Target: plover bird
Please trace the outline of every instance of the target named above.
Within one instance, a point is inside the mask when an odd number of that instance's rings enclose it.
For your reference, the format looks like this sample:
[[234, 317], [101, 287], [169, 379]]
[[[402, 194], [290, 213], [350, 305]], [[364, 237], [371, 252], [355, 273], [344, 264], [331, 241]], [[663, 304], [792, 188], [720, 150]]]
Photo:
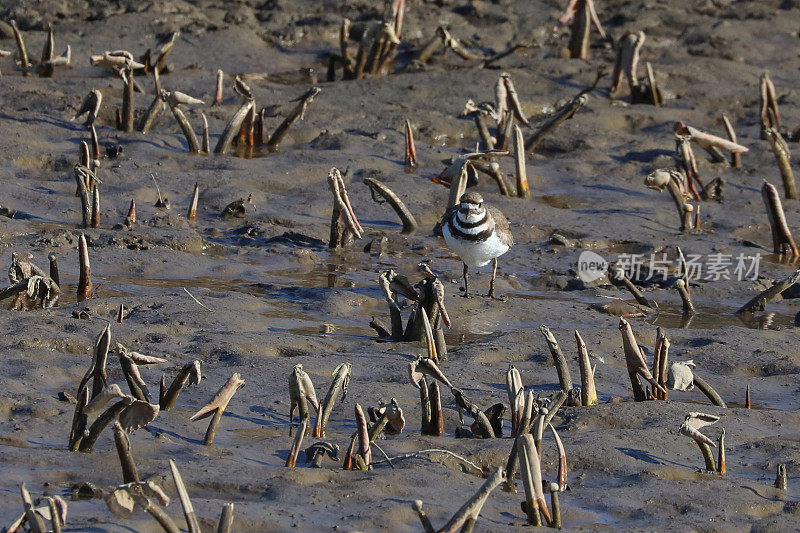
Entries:
[[468, 274], [469, 267], [478, 267], [493, 263], [493, 268], [488, 297], [494, 298], [494, 286], [497, 268], [497, 258], [507, 252], [513, 244], [513, 240], [508, 221], [498, 209], [484, 205], [482, 196], [474, 191], [461, 195], [460, 203], [447, 211], [442, 220], [442, 233], [448, 247], [460, 257], [463, 263], [463, 270], [465, 297], [469, 297]]

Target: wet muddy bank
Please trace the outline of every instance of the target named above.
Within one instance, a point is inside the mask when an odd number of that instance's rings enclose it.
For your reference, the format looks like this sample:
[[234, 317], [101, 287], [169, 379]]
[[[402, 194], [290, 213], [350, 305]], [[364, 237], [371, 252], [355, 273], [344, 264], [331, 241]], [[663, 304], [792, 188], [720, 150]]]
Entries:
[[[421, 436], [418, 391], [408, 383], [408, 363], [426, 350], [422, 343], [378, 342], [369, 321], [390, 319], [377, 276], [389, 268], [418, 280], [418, 263], [428, 260], [443, 283], [452, 327], [444, 332], [450, 355], [444, 373], [481, 407], [508, 401], [504, 379], [509, 362], [519, 369], [524, 385], [545, 397], [558, 391], [558, 379], [539, 326], [547, 323], [566, 353], [575, 382], [579, 377], [573, 330], [580, 330], [596, 368], [599, 406], [562, 408], [553, 421], [566, 447], [570, 489], [560, 497], [565, 529], [666, 529], [791, 530], [798, 514], [798, 424], [800, 359], [794, 323], [799, 301], [789, 292], [746, 321], [733, 313], [751, 297], [797, 268], [772, 256], [771, 233], [760, 192], [763, 178], [779, 186], [780, 177], [770, 146], [759, 137], [759, 75], [770, 71], [788, 129], [800, 125], [795, 88], [800, 60], [793, 50], [799, 13], [767, 2], [679, 2], [662, 5], [598, 2], [599, 18], [616, 39], [629, 29], [648, 33], [642, 56], [652, 63], [667, 94], [665, 106], [630, 105], [626, 87], [610, 99], [608, 78], [591, 94], [587, 106], [553, 132], [527, 161], [531, 198], [500, 197], [493, 181], [482, 177], [475, 190], [507, 216], [517, 244], [501, 258], [497, 288], [507, 302], [460, 298], [461, 263], [432, 232], [446, 205], [449, 190], [431, 181], [452, 157], [474, 149], [479, 139], [473, 120], [459, 116], [467, 99], [492, 102], [499, 73], [512, 75], [525, 113], [538, 125], [556, 105], [593, 83], [598, 63], [613, 64], [613, 50], [594, 35], [590, 61], [561, 59], [566, 42], [545, 40], [564, 6], [550, 2], [486, 2], [469, 6], [409, 1], [399, 67], [444, 24], [472, 50], [497, 51], [528, 34], [543, 44], [511, 54], [491, 68], [477, 69], [448, 52], [423, 68], [409, 67], [389, 76], [326, 83], [324, 53], [337, 49], [341, 16], [362, 22], [381, 15], [371, 3], [296, 2], [139, 4], [52, 2], [0, 5], [0, 20], [16, 18], [36, 58], [52, 21], [59, 51], [70, 44], [74, 67], [58, 69], [52, 79], [21, 75], [10, 58], [0, 58], [0, 182], [0, 265], [9, 266], [12, 252], [31, 251], [36, 264], [46, 269], [48, 252], [57, 254], [64, 294], [52, 309], [0, 310], [0, 458], [5, 466], [0, 524], [10, 524], [22, 511], [18, 487], [23, 480], [34, 494], [68, 495], [76, 482], [113, 486], [122, 480], [111, 432], [102, 434], [91, 455], [66, 451], [74, 405], [59, 399], [59, 392], [75, 395], [97, 337], [110, 319], [113, 342], [169, 362], [140, 369], [153, 392], [163, 372], [170, 380], [185, 363], [200, 359], [205, 379], [182, 392], [175, 407], [130, 436], [141, 477], [161, 482], [174, 501], [165, 509], [176, 521], [182, 517], [166, 459], [178, 462], [204, 530], [213, 529], [224, 502], [235, 502], [236, 531], [420, 530], [411, 502], [421, 498], [434, 524], [443, 524], [484, 481], [445, 453], [406, 459], [365, 472], [283, 466], [290, 449], [287, 377], [301, 363], [322, 397], [338, 364], [353, 364], [348, 396], [333, 410], [328, 439], [346, 449], [355, 427], [353, 408], [396, 398], [408, 421], [403, 433], [377, 441], [392, 458], [424, 449], [447, 449], [489, 469], [506, 464], [511, 439], [455, 439], [459, 418], [452, 394], [443, 390], [444, 437]], [[206, 101], [185, 114], [199, 133], [202, 110], [209, 120], [212, 147], [242, 99], [231, 90], [232, 74], [244, 74], [271, 132], [313, 85], [323, 89], [275, 153], [259, 150], [250, 157], [188, 155], [185, 138], [167, 109], [148, 134], [118, 132], [113, 118], [122, 96], [122, 82], [89, 63], [89, 55], [124, 47], [138, 56], [174, 30], [180, 30], [162, 85]], [[635, 308], [628, 292], [610, 284], [584, 284], [577, 275], [580, 252], [589, 249], [611, 263], [631, 254], [676, 256], [676, 245], [687, 255], [762, 255], [756, 279], [702, 279], [690, 285], [698, 314], [686, 321], [677, 291], [666, 283], [637, 280], [659, 311]], [[676, 121], [722, 135], [721, 112], [729, 115], [746, 152], [741, 169], [712, 163], [696, 149], [702, 179], [726, 181], [723, 202], [701, 202], [701, 230], [681, 233], [671, 197], [645, 187], [643, 178], [654, 169], [673, 165]], [[618, 325], [620, 313], [628, 318], [650, 362], [658, 325], [670, 336], [672, 361], [691, 360], [729, 405], [714, 408], [699, 391], [670, 391], [670, 401], [633, 402]], [[105, 95], [96, 124], [100, 144], [101, 224], [84, 230], [72, 170], [87, 133], [72, 116], [93, 87]], [[328, 251], [331, 197], [326, 178], [330, 167], [340, 168], [365, 235], [351, 249]], [[721, 426], [727, 431], [727, 476], [706, 474], [698, 447], [677, 430], [690, 410], [722, 417], [707, 433], [715, 439]], [[102, 500], [71, 501], [67, 525], [74, 530], [158, 531], [156, 523], [141, 510], [125, 521], [111, 515]], [[519, 493], [492, 492], [476, 525], [478, 530], [518, 530], [526, 524]], [[211, 447], [201, 446], [207, 422], [187, 420], [237, 371], [247, 383], [231, 400]], [[419, 230], [406, 236], [390, 207], [374, 202], [363, 178], [379, 179], [395, 191], [419, 222]], [[77, 303], [79, 234], [87, 237], [96, 298]], [[403, 124], [408, 118], [414, 129], [420, 168], [403, 172]], [[142, 111], [152, 100], [153, 78], [136, 76], [146, 93], [135, 93], [135, 106]], [[545, 437], [544, 477], [556, 476], [555, 444]], [[218, 67], [227, 73], [223, 105], [211, 107]], [[789, 491], [772, 488], [778, 463], [789, 464]], [[224, 207], [245, 198], [244, 218], [222, 218]], [[800, 203], [783, 201], [790, 228], [800, 223]], [[477, 292], [486, 293], [490, 272], [482, 268], [470, 278]], [[195, 183], [200, 187], [197, 220], [186, 219]], [[139, 220], [132, 230], [122, 225], [133, 198]], [[116, 360], [109, 364], [109, 382], [125, 383]], [[15, 50], [14, 39], [2, 25], [0, 49]], [[160, 209], [152, 174], [172, 209]], [[502, 158], [503, 173], [513, 177], [514, 159]], [[127, 309], [124, 322], [115, 322], [120, 303]], [[743, 408], [748, 383], [753, 409]]]

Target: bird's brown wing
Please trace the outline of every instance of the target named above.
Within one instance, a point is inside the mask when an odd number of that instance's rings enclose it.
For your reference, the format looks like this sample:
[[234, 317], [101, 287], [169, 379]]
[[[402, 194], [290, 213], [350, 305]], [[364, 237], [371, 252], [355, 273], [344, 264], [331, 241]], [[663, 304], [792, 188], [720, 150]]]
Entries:
[[441, 227], [442, 226], [450, 219], [453, 214], [458, 208], [460, 204], [456, 204], [456, 205], [449, 207], [443, 215], [439, 223]]
[[491, 206], [486, 206], [495, 223], [495, 228], [498, 235], [502, 242], [510, 247], [514, 245], [514, 240], [510, 230], [510, 226], [508, 221], [502, 213], [497, 209]]

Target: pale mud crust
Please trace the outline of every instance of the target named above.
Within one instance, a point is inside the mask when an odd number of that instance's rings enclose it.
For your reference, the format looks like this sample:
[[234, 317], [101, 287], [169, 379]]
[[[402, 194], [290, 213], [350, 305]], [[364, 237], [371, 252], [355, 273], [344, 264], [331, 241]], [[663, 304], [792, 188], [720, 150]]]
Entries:
[[[152, 392], [164, 371], [170, 380], [183, 364], [199, 358], [206, 380], [180, 394], [176, 407], [130, 437], [141, 476], [161, 480], [174, 501], [166, 510], [177, 521], [183, 520], [166, 460], [173, 457], [180, 468], [204, 530], [213, 530], [224, 502], [235, 502], [236, 531], [421, 530], [410, 503], [420, 498], [435, 525], [442, 526], [483, 481], [450, 458], [408, 459], [364, 473], [331, 468], [283, 467], [289, 450], [287, 380], [294, 364], [302, 363], [323, 398], [337, 364], [353, 363], [351, 389], [330, 418], [329, 439], [346, 449], [355, 427], [352, 409], [395, 397], [409, 420], [404, 432], [378, 443], [391, 457], [427, 448], [446, 448], [485, 467], [504, 466], [511, 440], [454, 439], [458, 418], [452, 395], [444, 389], [445, 438], [419, 436], [419, 393], [408, 383], [407, 364], [424, 346], [406, 343], [377, 343], [368, 323], [372, 316], [389, 319], [377, 281], [379, 271], [393, 267], [416, 281], [418, 261], [430, 258], [446, 285], [450, 317], [448, 377], [482, 407], [507, 401], [504, 376], [510, 361], [520, 370], [524, 384], [544, 396], [555, 393], [558, 380], [538, 326], [548, 324], [568, 356], [574, 380], [579, 381], [573, 330], [578, 328], [597, 364], [598, 406], [563, 408], [554, 420], [567, 451], [571, 490], [560, 496], [565, 529], [794, 531], [800, 512], [800, 395], [800, 353], [794, 321], [798, 300], [780, 299], [767, 307], [775, 314], [767, 331], [748, 327], [731, 313], [774, 279], [786, 277], [794, 267], [764, 259], [757, 282], [732, 279], [698, 283], [691, 288], [699, 314], [688, 328], [680, 328], [678, 291], [650, 284], [644, 293], [662, 306], [661, 316], [630, 320], [637, 338], [652, 355], [656, 324], [666, 328], [673, 361], [694, 359], [698, 373], [726, 399], [729, 409], [714, 408], [700, 392], [671, 392], [669, 402], [633, 403], [616, 317], [589, 307], [630, 296], [613, 286], [584, 287], [574, 274], [580, 249], [550, 243], [553, 231], [582, 242], [607, 258], [680, 245], [686, 254], [771, 252], [769, 226], [759, 190], [765, 177], [781, 189], [779, 173], [768, 143], [759, 139], [758, 80], [768, 70], [776, 86], [785, 125], [800, 127], [797, 39], [800, 17], [795, 1], [597, 1], [600, 18], [614, 38], [631, 29], [647, 32], [642, 58], [651, 62], [668, 97], [665, 108], [628, 104], [627, 87], [611, 102], [608, 77], [576, 116], [559, 127], [528, 160], [532, 199], [501, 197], [492, 181], [484, 178], [476, 189], [508, 218], [516, 243], [500, 260], [497, 290], [508, 302], [459, 298], [461, 263], [431, 231], [444, 211], [448, 190], [430, 181], [451, 156], [473, 150], [478, 138], [473, 121], [457, 117], [467, 99], [490, 101], [501, 69], [472, 69], [450, 53], [428, 65], [381, 78], [325, 83], [323, 54], [337, 48], [341, 16], [361, 21], [379, 16], [383, 2], [262, 1], [258, 2], [2, 2], [0, 20], [16, 18], [34, 59], [39, 57], [48, 21], [54, 24], [57, 54], [70, 44], [75, 67], [57, 70], [54, 78], [22, 77], [10, 58], [0, 58], [0, 204], [17, 215], [0, 217], [0, 257], [4, 269], [15, 251], [31, 251], [45, 269], [49, 251], [57, 253], [65, 295], [53, 310], [0, 311], [0, 462], [2, 469], [0, 525], [10, 524], [22, 511], [18, 485], [24, 481], [33, 494], [68, 494], [72, 485], [85, 480], [106, 487], [122, 482], [110, 430], [102, 435], [90, 455], [65, 450], [74, 405], [57, 400], [61, 390], [74, 396], [98, 335], [121, 303], [130, 311], [122, 324], [112, 323], [113, 341], [170, 362], [141, 370]], [[223, 106], [210, 108], [216, 72], [269, 74], [249, 82], [259, 106], [268, 106], [267, 128], [272, 130], [311, 86], [306, 68], [316, 71], [322, 91], [276, 153], [252, 159], [192, 156], [169, 111], [147, 135], [118, 133], [112, 125], [123, 84], [87, 63], [89, 54], [123, 48], [140, 54], [177, 28], [181, 30], [161, 83], [207, 102], [185, 112], [197, 131], [205, 110], [215, 141], [240, 101], [227, 78]], [[401, 53], [423, 44], [442, 23], [474, 50], [500, 50], [529, 34], [544, 42], [566, 2], [528, 1], [431, 3], [409, 0]], [[721, 112], [729, 115], [747, 152], [741, 170], [712, 164], [697, 150], [702, 178], [723, 177], [725, 201], [701, 203], [703, 232], [682, 234], [670, 196], [644, 188], [643, 177], [655, 168], [673, 166], [675, 121], [722, 135]], [[557, 102], [592, 83], [598, 63], [611, 64], [614, 53], [594, 35], [591, 61], [560, 59], [566, 41], [520, 51], [496, 64], [513, 78], [526, 112], [537, 125]], [[97, 127], [103, 148], [121, 145], [121, 157], [101, 160], [102, 227], [86, 231], [97, 298], [75, 304], [80, 208], [72, 172], [85, 131], [69, 120], [92, 87], [105, 95]], [[342, 171], [365, 235], [350, 251], [327, 251], [331, 204], [326, 175], [334, 165]], [[727, 477], [703, 473], [699, 448], [677, 430], [690, 410], [720, 415], [722, 420], [703, 431], [715, 440], [722, 426], [727, 430]], [[102, 500], [70, 502], [70, 531], [159, 531], [155, 521], [139, 510], [127, 521], [112, 516]], [[201, 446], [207, 422], [187, 422], [236, 371], [248, 384], [233, 397], [211, 447]], [[522, 495], [497, 490], [487, 499], [477, 531], [523, 530]], [[381, 179], [397, 193], [421, 223], [418, 232], [405, 236], [389, 207], [372, 202], [364, 177]], [[414, 124], [420, 168], [412, 175], [403, 173], [403, 120]], [[253, 195], [245, 220], [218, 217], [227, 203]], [[545, 437], [543, 476], [555, 478], [555, 444]], [[113, 228], [124, 220], [131, 198], [136, 200], [139, 224], [131, 231]], [[781, 493], [772, 487], [777, 464], [788, 463], [789, 491]], [[195, 182], [201, 185], [197, 221], [185, 220]], [[471, 271], [475, 293], [488, 289], [489, 268]], [[789, 226], [799, 227], [800, 203], [784, 201]], [[158, 210], [151, 172], [174, 207]], [[388, 236], [384, 255], [362, 252], [368, 241]], [[110, 358], [110, 381], [125, 384], [114, 356]], [[14, 40], [3, 25], [0, 49], [15, 50]], [[753, 410], [742, 408], [747, 383], [752, 386]], [[136, 93], [137, 108], [148, 106], [153, 97]], [[72, 319], [72, 311], [89, 309], [89, 320]], [[149, 94], [153, 79], [136, 77]], [[513, 159], [500, 163], [513, 176]], [[212, 311], [196, 305], [184, 288]]]

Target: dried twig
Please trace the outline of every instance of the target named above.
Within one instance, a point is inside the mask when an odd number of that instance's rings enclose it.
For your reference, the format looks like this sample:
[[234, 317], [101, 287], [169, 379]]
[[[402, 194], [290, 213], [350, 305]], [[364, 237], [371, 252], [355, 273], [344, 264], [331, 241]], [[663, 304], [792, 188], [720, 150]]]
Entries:
[[791, 154], [787, 142], [783, 137], [776, 129], [769, 127], [764, 127], [763, 132], [764, 136], [770, 144], [778, 164], [784, 187], [785, 198], [789, 199], [798, 200], [798, 195], [795, 180], [791, 165]]
[[[654, 349], [653, 375], [657, 382], [666, 390], [666, 386], [668, 378], [667, 371], [668, 365], [670, 341], [659, 326], [657, 332], [656, 343]], [[668, 394], [656, 388], [655, 393], [656, 400], [668, 400]]]
[[299, 418], [306, 418], [309, 412], [308, 407], [309, 402], [318, 414], [320, 407], [316, 395], [315, 389], [310, 377], [303, 369], [303, 364], [296, 364], [292, 372], [289, 377], [290, 404], [289, 418], [292, 423], [294, 415], [294, 410], [298, 408], [298, 414]]
[[481, 509], [490, 494], [505, 478], [505, 474], [502, 468], [497, 468], [487, 479], [486, 481], [472, 497], [461, 507], [445, 526], [438, 531], [441, 533], [454, 533], [459, 530], [464, 531], [471, 531], [480, 514]]
[[[390, 270], [386, 272], [382, 272], [379, 277], [379, 284], [389, 307], [391, 322], [391, 338], [395, 340], [400, 340], [404, 339], [404, 334], [403, 323], [400, 308], [391, 286], [392, 280], [391, 278], [395, 276], [394, 272]], [[331, 240], [335, 240], [333, 234]]]
[[195, 133], [184, 113], [179, 107], [181, 105], [196, 105], [203, 104], [203, 101], [177, 91], [173, 91], [166, 93], [166, 100], [187, 141], [189, 152], [193, 154], [200, 152], [200, 146]]
[[552, 520], [543, 493], [540, 457], [534, 442], [534, 437], [528, 433], [517, 437], [517, 448], [520, 465], [520, 470], [525, 491], [525, 502], [524, 509], [528, 516], [528, 524], [538, 526], [542, 525], [541, 515], [549, 525]]
[[570, 58], [589, 59], [591, 20], [591, 10], [593, 10], [593, 4], [592, 0], [578, 0], [570, 3], [575, 6], [574, 9], [573, 21], [570, 27], [571, 30], [568, 48], [570, 54]]
[[713, 454], [711, 452], [711, 447], [716, 445], [713, 441], [699, 431], [701, 428], [714, 423], [719, 420], [718, 416], [695, 412], [691, 412], [686, 417], [679, 430], [679, 433], [692, 439], [696, 442], [702, 453], [704, 458], [707, 472], [716, 472], [716, 467]]
[[187, 220], [196, 220], [198, 203], [199, 199], [199, 185], [197, 182], [194, 187], [191, 204], [187, 213]]
[[561, 492], [566, 491], [568, 487], [567, 480], [567, 464], [565, 450], [561, 439], [557, 432], [552, 424], [548, 423], [549, 428], [553, 434], [559, 454], [558, 470], [557, 477], [557, 491]]
[[358, 448], [357, 458], [361, 459], [359, 463], [363, 460], [363, 464], [359, 464], [360, 468], [365, 470], [371, 468], [371, 450], [370, 443], [372, 439], [370, 438], [366, 418], [360, 404], [356, 403], [355, 408], [355, 415], [357, 428]]
[[217, 531], [217, 533], [230, 533], [233, 529], [233, 519], [234, 503], [226, 503], [223, 507], [219, 521]]
[[686, 192], [688, 180], [678, 171], [666, 169], [658, 169], [646, 177], [644, 181], [647, 187], [659, 191], [668, 190], [676, 206], [681, 224], [680, 228], [682, 232], [693, 229], [694, 225], [691, 221], [691, 213], [694, 207], [686, 201], [688, 193]]
[[91, 270], [89, 261], [88, 248], [85, 235], [81, 234], [78, 245], [79, 259], [79, 269], [80, 267], [79, 279], [77, 291], [77, 296], [79, 301], [85, 300], [91, 297], [93, 293], [91, 278]]
[[532, 389], [526, 394], [522, 415], [518, 425], [516, 431], [512, 432], [512, 437], [515, 437], [506, 464], [506, 480], [504, 490], [511, 492], [515, 492], [515, 477], [518, 465], [518, 443], [516, 437], [530, 432], [535, 416], [537, 421], [540, 408], [535, 399], [533, 390]]
[[675, 286], [678, 291], [682, 301], [682, 309], [684, 315], [692, 315], [696, 312], [689, 293], [687, 283], [683, 279], [679, 279], [675, 282]]
[[84, 124], [84, 128], [88, 129], [93, 125], [97, 117], [102, 101], [102, 93], [96, 89], [92, 89], [87, 95], [71, 120], [75, 120], [85, 113], [87, 114], [86, 120]]
[[327, 425], [336, 402], [341, 394], [343, 400], [346, 396], [351, 374], [352, 365], [349, 363], [342, 363], [336, 367], [332, 374], [333, 380], [323, 401], [320, 405], [319, 414], [317, 418], [313, 433], [315, 437], [321, 438], [326, 436]]
[[[483, 471], [481, 467], [466, 458], [451, 451], [443, 449], [424, 449], [418, 451], [390, 458], [391, 461], [396, 463], [401, 460], [413, 458], [419, 458], [425, 456], [422, 454], [430, 454], [439, 453], [451, 456], [468, 466], [474, 469], [474, 472], [481, 475]], [[389, 462], [390, 461], [386, 459], [375, 461], [371, 464], [377, 465]]]
[[118, 417], [121, 425], [125, 431], [129, 433], [148, 424], [159, 414], [159, 405], [154, 405], [122, 393], [118, 385], [114, 384], [110, 386], [89, 403], [84, 409], [87, 414], [101, 408], [111, 398], [122, 398], [118, 402], [107, 409], [94, 421], [81, 441], [79, 450], [83, 452], [90, 452], [99, 436], [108, 424]]
[[707, 396], [713, 405], [725, 408], [727, 407], [724, 401], [718, 393], [706, 381], [701, 378], [694, 372], [692, 372], [693, 376], [693, 382], [701, 392]]
[[123, 89], [122, 114], [122, 119], [121, 130], [127, 132], [132, 132], [134, 127], [134, 115], [135, 111], [134, 102], [134, 87], [133, 70], [129, 64], [119, 71], [124, 84]]
[[717, 443], [718, 449], [717, 471], [722, 475], [726, 475], [726, 465], [725, 442], [725, 437], [726, 433], [723, 427]]
[[628, 31], [621, 37], [616, 46], [616, 56], [612, 79], [611, 94], [619, 88], [623, 72], [627, 79], [633, 104], [644, 103], [659, 106], [663, 106], [663, 98], [655, 77], [652, 67], [648, 61], [646, 65], [646, 82], [642, 82], [638, 77], [637, 70], [640, 57], [640, 52], [645, 40], [645, 34], [642, 30], [636, 33]]
[[201, 112], [201, 116], [203, 123], [202, 143], [201, 148], [201, 152], [204, 154], [211, 154], [210, 145], [210, 135], [208, 121], [205, 113]]
[[214, 312], [212, 310], [202, 303], [189, 292], [187, 288], [183, 287], [183, 290], [199, 305], [203, 308], [210, 312]]
[[309, 416], [306, 411], [305, 416], [301, 416], [300, 422], [287, 458], [285, 465], [286, 467], [291, 468], [295, 467], [297, 459], [302, 443], [304, 436], [309, 425]]
[[200, 527], [191, 501], [181, 475], [174, 461], [170, 458], [169, 462], [171, 471], [176, 488], [178, 492], [180, 501], [183, 509], [189, 533], [200, 533]]
[[299, 120], [303, 119], [306, 110], [313, 100], [321, 91], [319, 87], [314, 87], [298, 98], [298, 104], [280, 125], [274, 131], [267, 142], [268, 150], [273, 152], [279, 149], [280, 144], [291, 126]]
[[92, 188], [94, 183], [97, 179], [95, 174], [89, 168], [79, 164], [75, 166], [73, 172], [77, 187], [77, 192], [81, 202], [82, 208], [82, 224], [84, 228], [92, 227], [93, 202], [92, 195]]
[[764, 310], [768, 302], [775, 298], [788, 288], [796, 283], [800, 282], [800, 269], [799, 269], [785, 279], [774, 282], [772, 286], [766, 289], [752, 299], [735, 312], [736, 314], [751, 313]]
[[402, 201], [391, 189], [381, 182], [373, 178], [364, 178], [363, 182], [369, 187], [375, 201], [381, 202], [375, 196], [375, 192], [385, 199], [394, 210], [401, 220], [403, 227], [402, 233], [406, 234], [414, 232], [418, 226], [417, 221]]
[[767, 73], [764, 73], [760, 80], [760, 120], [762, 127], [762, 139], [764, 135], [764, 128], [774, 128], [779, 131], [781, 127], [781, 116], [779, 111], [776, 91], [773, 82]]
[[[434, 380], [428, 387], [428, 398], [430, 410], [430, 417], [428, 425], [422, 427], [422, 434], [440, 437], [443, 435], [444, 424], [440, 390], [438, 381]], [[421, 383], [420, 390], [424, 387], [424, 383]]]
[[525, 198], [530, 196], [530, 190], [528, 181], [525, 157], [525, 150], [522, 132], [519, 126], [514, 126], [513, 143], [513, 148], [515, 160], [516, 182], [516, 192], [518, 197]]
[[164, 109], [168, 92], [162, 90], [162, 91], [157, 92], [152, 102], [140, 120], [139, 130], [143, 133], [149, 132], [158, 116]]
[[27, 50], [22, 33], [20, 31], [15, 20], [11, 20], [10, 22], [14, 35], [17, 47], [20, 66], [25, 74], [27, 76], [27, 71], [31, 64], [29, 60]]
[[177, 398], [184, 386], [187, 386], [199, 384], [202, 378], [200, 361], [194, 361], [184, 365], [178, 373], [169, 387], [166, 387], [164, 376], [162, 374], [159, 401], [161, 411], [168, 411], [173, 408]]
[[577, 330], [574, 332], [578, 350], [580, 367], [581, 381], [581, 405], [586, 406], [597, 405], [598, 399], [596, 391], [594, 378], [595, 368], [592, 368], [586, 345]]
[[25, 519], [31, 532], [36, 533], [46, 533], [47, 529], [45, 526], [43, 517], [37, 512], [33, 505], [33, 502], [30, 494], [26, 487], [24, 481], [21, 485], [20, 490], [23, 502], [25, 513]]
[[774, 483], [774, 487], [780, 490], [788, 491], [788, 483], [787, 464], [778, 464], [776, 478]]
[[675, 125], [674, 134], [679, 137], [687, 137], [708, 152], [715, 161], [724, 161], [724, 157], [721, 156], [716, 149], [720, 149], [729, 151], [733, 153], [742, 153], [750, 151], [747, 147], [715, 135], [709, 134], [680, 122]]
[[331, 224], [331, 231], [329, 243], [329, 248], [333, 249], [351, 244], [353, 240], [361, 238], [363, 229], [357, 219], [349, 200], [343, 178], [338, 169], [332, 168], [328, 174], [328, 181], [329, 187], [334, 197]]
[[413, 172], [418, 166], [416, 150], [411, 123], [406, 119], [404, 126], [405, 142], [405, 148], [404, 163], [406, 172]]
[[622, 334], [624, 351], [625, 355], [627, 368], [632, 385], [635, 401], [646, 401], [647, 397], [639, 381], [639, 375], [652, 386], [653, 391], [667, 392], [665, 388], [658, 383], [648, 369], [643, 357], [642, 352], [637, 343], [629, 323], [624, 318], [620, 318], [619, 327]]
[[569, 392], [572, 388], [572, 382], [566, 359], [557, 341], [551, 331], [545, 324], [539, 328], [547, 343], [553, 359], [558, 375], [561, 390]]
[[214, 149], [214, 154], [219, 155], [227, 154], [229, 150], [234, 137], [239, 131], [245, 118], [250, 112], [254, 105], [253, 100], [246, 100], [231, 118], [227, 124]]
[[452, 387], [451, 392], [455, 398], [457, 406], [460, 414], [462, 410], [466, 411], [475, 421], [471, 428], [474, 435], [479, 438], [491, 438], [500, 437], [495, 432], [495, 430], [485, 413], [480, 407], [473, 403], [466, 397], [461, 389]]
[[[727, 116], [723, 112], [722, 117], [723, 123], [729, 140], [734, 143], [737, 143], [737, 137], [733, 126]], [[737, 168], [741, 167], [741, 153], [737, 152], [732, 152], [730, 163], [732, 167]]]
[[520, 373], [513, 365], [509, 364], [509, 368], [506, 374], [506, 385], [511, 414], [511, 434], [514, 438], [519, 435], [521, 423], [524, 414], [525, 404], [525, 396]]
[[204, 440], [204, 445], [209, 445], [213, 444], [214, 439], [217, 427], [226, 408], [236, 391], [244, 385], [245, 381], [241, 379], [239, 373], [234, 373], [226, 383], [217, 393], [212, 400], [190, 417], [190, 421], [200, 420], [209, 416], [213, 416], [208, 428]]
[[114, 438], [122, 469], [124, 483], [139, 482], [140, 480], [136, 465], [131, 452], [130, 440], [119, 422], [114, 422]]
[[223, 97], [223, 90], [224, 74], [222, 70], [218, 69], [216, 73], [216, 85], [215, 96], [213, 101], [211, 105], [216, 106], [221, 104]]
[[765, 180], [762, 189], [762, 198], [765, 204], [773, 238], [773, 253], [780, 254], [788, 253], [792, 259], [800, 256], [800, 251], [794, 240], [786, 220], [780, 197], [775, 187]]
[[586, 105], [588, 101], [588, 94], [581, 93], [557, 110], [553, 115], [540, 125], [538, 129], [525, 141], [525, 149], [532, 152], [535, 151], [547, 135], [557, 128], [563, 122], [573, 117], [578, 110]]

